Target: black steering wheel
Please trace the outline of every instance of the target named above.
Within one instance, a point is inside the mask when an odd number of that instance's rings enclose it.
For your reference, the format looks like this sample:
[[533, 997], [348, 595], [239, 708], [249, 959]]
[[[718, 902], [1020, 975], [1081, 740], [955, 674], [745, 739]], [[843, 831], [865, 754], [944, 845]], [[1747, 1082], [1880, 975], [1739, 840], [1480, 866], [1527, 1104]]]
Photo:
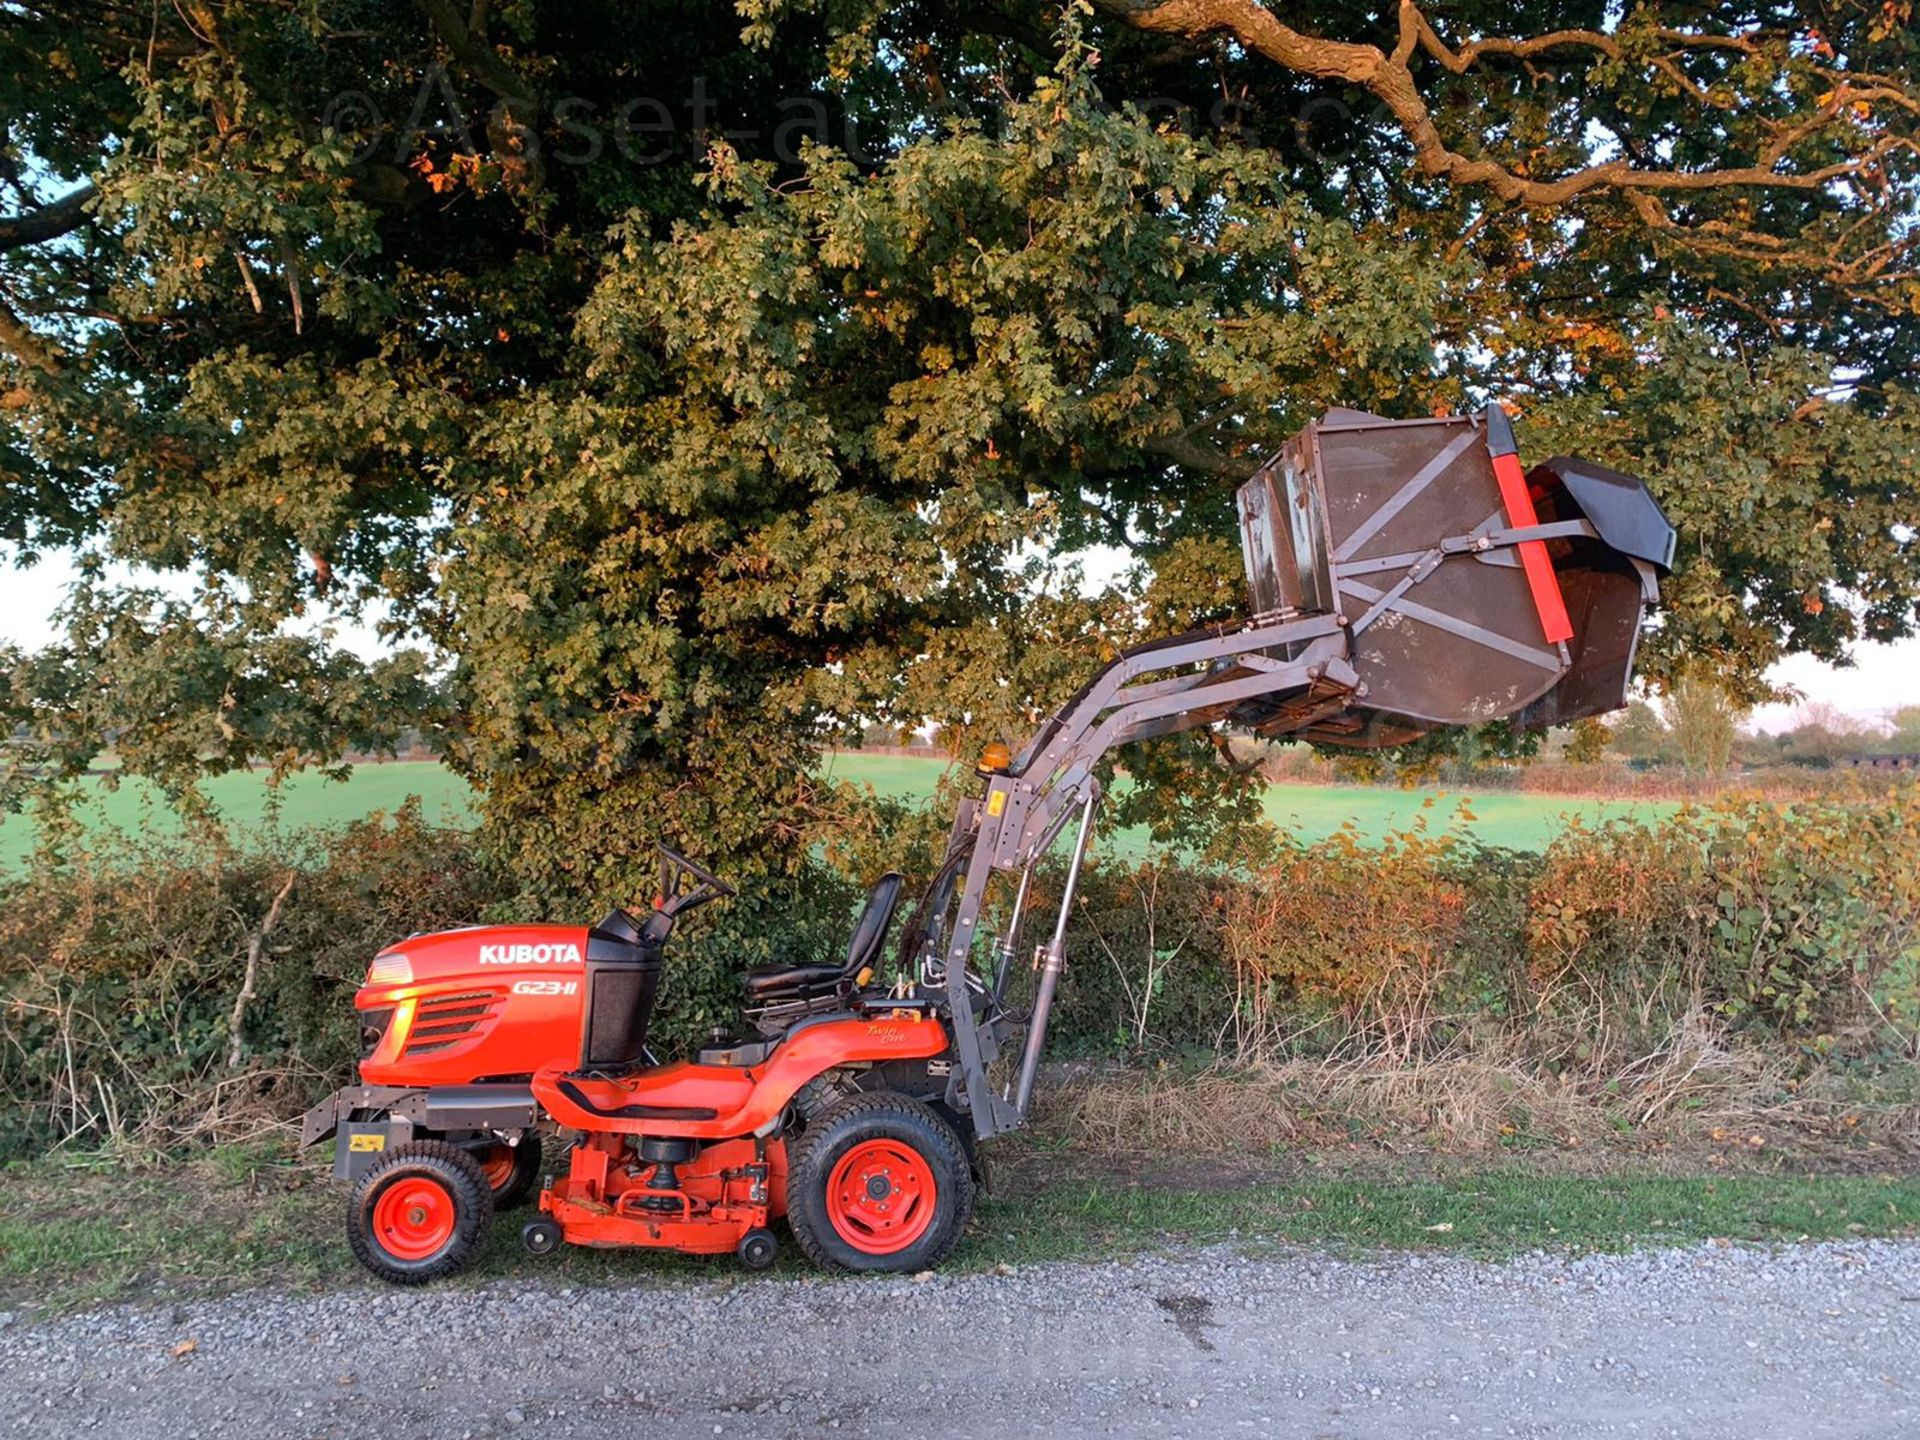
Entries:
[[595, 928], [627, 943], [663, 945], [670, 934], [679, 915], [713, 900], [737, 895], [736, 889], [693, 861], [663, 845], [657, 845], [661, 858], [659, 888], [651, 904], [633, 906], [619, 905]]
[[712, 900], [737, 896], [737, 890], [689, 858], [662, 844], [657, 846], [661, 859], [660, 884], [654, 906], [654, 911], [676, 916]]

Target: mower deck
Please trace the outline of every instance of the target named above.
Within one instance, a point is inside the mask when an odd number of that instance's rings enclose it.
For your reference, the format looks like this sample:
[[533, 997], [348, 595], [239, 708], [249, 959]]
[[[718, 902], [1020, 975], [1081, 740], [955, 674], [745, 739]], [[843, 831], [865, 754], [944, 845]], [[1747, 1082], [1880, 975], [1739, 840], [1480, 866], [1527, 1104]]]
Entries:
[[565, 1242], [594, 1247], [643, 1246], [696, 1254], [736, 1253], [744, 1240], [786, 1212], [787, 1160], [784, 1141], [734, 1139], [706, 1146], [692, 1159], [676, 1167], [673, 1186], [659, 1186], [660, 1164], [645, 1168], [624, 1164], [625, 1146], [610, 1135], [598, 1135], [574, 1148], [568, 1175], [555, 1179], [540, 1199], [541, 1211], [558, 1225]]

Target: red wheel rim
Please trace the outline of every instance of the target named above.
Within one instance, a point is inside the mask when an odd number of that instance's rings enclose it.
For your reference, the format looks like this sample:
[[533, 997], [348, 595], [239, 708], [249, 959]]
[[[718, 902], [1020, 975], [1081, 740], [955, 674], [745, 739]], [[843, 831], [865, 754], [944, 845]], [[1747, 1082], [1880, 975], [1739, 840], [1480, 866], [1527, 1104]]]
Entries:
[[445, 1247], [455, 1231], [456, 1209], [454, 1198], [439, 1181], [423, 1176], [408, 1176], [395, 1181], [376, 1200], [373, 1216], [374, 1236], [384, 1251], [402, 1261], [417, 1261], [429, 1258]]
[[477, 1158], [481, 1169], [491, 1189], [497, 1193], [511, 1181], [515, 1168], [515, 1152], [512, 1146], [496, 1145], [481, 1153]]
[[933, 1169], [917, 1151], [904, 1142], [881, 1139], [856, 1144], [840, 1158], [829, 1177], [825, 1197], [828, 1217], [837, 1235], [854, 1249], [873, 1255], [893, 1254], [916, 1243], [932, 1225], [937, 1208], [938, 1191]]

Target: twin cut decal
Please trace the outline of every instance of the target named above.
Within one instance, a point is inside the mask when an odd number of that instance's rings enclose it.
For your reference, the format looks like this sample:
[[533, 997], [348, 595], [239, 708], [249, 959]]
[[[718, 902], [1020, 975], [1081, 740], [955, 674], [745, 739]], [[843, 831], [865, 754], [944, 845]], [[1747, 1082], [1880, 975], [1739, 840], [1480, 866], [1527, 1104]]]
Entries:
[[512, 944], [482, 944], [479, 948], [478, 964], [514, 965], [579, 964], [583, 961], [579, 946], [569, 943]]

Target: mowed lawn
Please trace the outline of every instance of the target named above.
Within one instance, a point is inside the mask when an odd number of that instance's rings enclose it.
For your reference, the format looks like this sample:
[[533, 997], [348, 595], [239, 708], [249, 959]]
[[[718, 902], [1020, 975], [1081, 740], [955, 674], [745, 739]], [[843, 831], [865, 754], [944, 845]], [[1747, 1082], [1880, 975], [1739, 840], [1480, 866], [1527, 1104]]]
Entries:
[[[1590, 823], [1621, 815], [1654, 816], [1672, 811], [1672, 804], [1502, 792], [1467, 793], [1350, 786], [1275, 785], [1265, 791], [1265, 811], [1276, 824], [1311, 843], [1350, 823], [1369, 841], [1423, 821], [1434, 832], [1460, 822], [1485, 843], [1519, 849], [1540, 849], [1576, 815]], [[275, 794], [258, 774], [232, 774], [208, 782], [207, 791], [222, 813], [243, 828], [261, 826], [274, 811], [282, 827], [334, 824], [399, 807], [409, 796], [418, 796], [430, 821], [459, 825], [471, 822], [470, 795], [463, 781], [431, 761], [360, 765], [341, 783], [308, 774], [291, 779]], [[827, 778], [872, 786], [879, 795], [908, 799], [930, 796], [946, 767], [941, 760], [837, 753], [824, 762]], [[179, 820], [144, 781], [128, 780], [111, 792], [99, 785], [84, 815], [90, 825], [126, 831], [179, 832]], [[27, 856], [33, 840], [29, 821], [17, 816], [0, 821], [0, 866], [13, 868]], [[1133, 859], [1150, 852], [1150, 842], [1143, 832], [1127, 832], [1109, 844], [1109, 853]]]

